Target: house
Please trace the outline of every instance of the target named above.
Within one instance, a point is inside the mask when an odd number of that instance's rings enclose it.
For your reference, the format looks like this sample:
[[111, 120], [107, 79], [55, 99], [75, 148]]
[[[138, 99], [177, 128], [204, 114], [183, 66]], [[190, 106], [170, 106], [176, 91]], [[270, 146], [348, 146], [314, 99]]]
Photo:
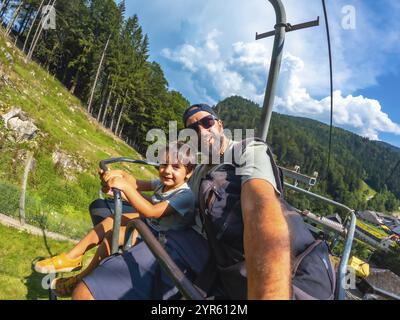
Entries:
[[400, 226], [398, 226], [396, 227], [392, 229], [391, 229], [393, 233], [394, 233], [399, 236], [400, 236]]
[[340, 224], [342, 224], [342, 220], [340, 216], [336, 213], [331, 215], [326, 216], [327, 219], [331, 220]]
[[400, 300], [400, 277], [395, 274], [388, 269], [384, 269], [372, 268], [368, 277], [362, 279], [358, 285], [358, 289], [365, 294], [375, 293], [388, 299]]
[[394, 228], [395, 227], [400, 226], [400, 220], [397, 218], [393, 216], [376, 212], [377, 215], [382, 219], [383, 219], [383, 223], [390, 228]]

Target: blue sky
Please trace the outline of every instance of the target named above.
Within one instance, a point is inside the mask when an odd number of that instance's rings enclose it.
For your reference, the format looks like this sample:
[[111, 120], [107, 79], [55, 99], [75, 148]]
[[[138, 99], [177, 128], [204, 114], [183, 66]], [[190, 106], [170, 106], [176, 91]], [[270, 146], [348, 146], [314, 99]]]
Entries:
[[[263, 99], [273, 42], [272, 38], [255, 41], [255, 33], [272, 30], [275, 23], [275, 16], [271, 5], [265, 0], [232, 0], [228, 2], [223, 0], [205, 0], [201, 1], [187, 0], [126, 0], [128, 15], [137, 14], [141, 25], [150, 38], [150, 58], [161, 64], [171, 89], [179, 90], [192, 103], [204, 102], [213, 104], [236, 93], [261, 104]], [[400, 0], [327, 0], [333, 54], [334, 78], [335, 125], [372, 139], [379, 139], [400, 147], [400, 107], [397, 97], [400, 87]], [[282, 0], [286, 7], [288, 23], [295, 24], [315, 19], [319, 15], [321, 19], [321, 26], [287, 34], [282, 67], [275, 106], [275, 111], [287, 114], [308, 117], [329, 123], [329, 74], [328, 55], [321, 0]]]

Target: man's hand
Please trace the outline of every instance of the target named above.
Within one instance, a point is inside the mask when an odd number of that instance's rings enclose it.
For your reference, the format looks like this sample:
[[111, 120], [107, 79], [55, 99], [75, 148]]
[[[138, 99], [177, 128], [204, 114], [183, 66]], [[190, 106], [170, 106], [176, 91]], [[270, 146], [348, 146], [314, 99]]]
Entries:
[[241, 194], [241, 202], [244, 227], [244, 247], [246, 260], [248, 287], [248, 299], [290, 299], [291, 295], [291, 270], [289, 230], [285, 219], [283, 215], [280, 203], [271, 184], [261, 179], [252, 179], [243, 184]]

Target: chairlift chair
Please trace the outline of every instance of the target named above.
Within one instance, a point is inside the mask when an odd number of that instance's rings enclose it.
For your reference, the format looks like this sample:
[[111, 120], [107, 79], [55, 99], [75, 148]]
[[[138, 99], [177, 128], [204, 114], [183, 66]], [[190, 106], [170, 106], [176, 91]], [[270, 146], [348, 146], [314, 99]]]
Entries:
[[[274, 31], [261, 34], [256, 34], [256, 40], [261, 39], [271, 36], [275, 36], [273, 52], [271, 62], [268, 83], [263, 108], [260, 131], [261, 138], [266, 141], [272, 110], [283, 50], [285, 33], [319, 25], [319, 16], [317, 20], [296, 25], [291, 25], [286, 22], [286, 15], [284, 7], [281, 0], [268, 0], [274, 8], [277, 22]], [[353, 210], [342, 204], [291, 184], [284, 182], [285, 186], [291, 189], [304, 194], [308, 196], [343, 209], [348, 213], [345, 223], [342, 225], [323, 217], [319, 217], [312, 213], [307, 211], [298, 211], [305, 219], [329, 229], [340, 237], [344, 239], [345, 243], [337, 273], [336, 298], [341, 300], [345, 299], [345, 293], [342, 284], [344, 280], [354, 237], [356, 221], [356, 217]], [[159, 262], [172, 279], [184, 298], [188, 299], [199, 300], [203, 299], [203, 295], [199, 291], [185, 276], [172, 260], [164, 249], [145, 224], [139, 219], [135, 219], [127, 226], [124, 250], [129, 249], [132, 241], [133, 230], [136, 229]], [[118, 247], [119, 231], [121, 223], [122, 209], [122, 205], [121, 190], [113, 189], [114, 197], [115, 213], [113, 230], [112, 253], [117, 253], [119, 249]], [[310, 188], [316, 183], [316, 176], [308, 177], [295, 171], [281, 168], [285, 177], [294, 178], [296, 182], [304, 182]], [[152, 166], [157, 167], [158, 164], [142, 160], [137, 160], [126, 158], [112, 158], [100, 162], [100, 168], [105, 171], [109, 170], [106, 165], [121, 162], [126, 162]], [[309, 227], [316, 232], [321, 229], [316, 228], [309, 223]]]
[[[171, 278], [181, 293], [184, 299], [191, 300], [202, 300], [206, 298], [203, 295], [184, 274], [174, 262], [144, 222], [138, 218], [132, 220], [126, 227], [125, 241], [122, 250], [125, 251], [129, 249], [132, 243], [133, 231], [137, 230], [141, 237], [165, 271]], [[343, 209], [348, 210], [348, 217], [346, 226], [334, 222], [326, 218], [317, 216], [311, 212], [297, 210], [302, 216], [329, 229], [344, 239], [345, 245], [341, 257], [341, 261], [337, 273], [337, 290], [336, 299], [345, 299], [345, 293], [342, 284], [344, 280], [354, 237], [354, 233], [356, 220], [353, 210], [344, 205], [311, 192], [285, 182], [285, 186], [289, 188]], [[121, 191], [117, 189], [113, 189], [114, 197], [114, 219], [112, 243], [112, 254], [117, 254], [119, 251], [119, 234], [121, 225], [122, 209], [122, 202]], [[158, 167], [159, 164], [143, 160], [138, 160], [127, 158], [111, 158], [100, 162], [100, 168], [104, 171], [108, 171], [107, 165], [124, 162]], [[297, 177], [294, 176], [292, 171], [288, 177], [306, 181], [306, 176], [301, 174]], [[310, 224], [308, 224], [312, 231], [318, 230]], [[315, 183], [315, 178], [310, 178], [311, 183]], [[51, 291], [51, 299], [55, 298], [54, 293]]]

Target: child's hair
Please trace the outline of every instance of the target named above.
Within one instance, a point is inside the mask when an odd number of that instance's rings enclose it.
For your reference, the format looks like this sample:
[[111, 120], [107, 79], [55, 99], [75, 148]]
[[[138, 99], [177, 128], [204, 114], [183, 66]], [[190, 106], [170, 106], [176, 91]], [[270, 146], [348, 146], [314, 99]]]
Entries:
[[178, 163], [183, 165], [188, 173], [191, 173], [194, 169], [196, 165], [196, 157], [193, 153], [189, 145], [181, 141], [176, 141], [168, 144], [161, 150], [162, 154], [166, 154], [166, 161], [169, 163]]

